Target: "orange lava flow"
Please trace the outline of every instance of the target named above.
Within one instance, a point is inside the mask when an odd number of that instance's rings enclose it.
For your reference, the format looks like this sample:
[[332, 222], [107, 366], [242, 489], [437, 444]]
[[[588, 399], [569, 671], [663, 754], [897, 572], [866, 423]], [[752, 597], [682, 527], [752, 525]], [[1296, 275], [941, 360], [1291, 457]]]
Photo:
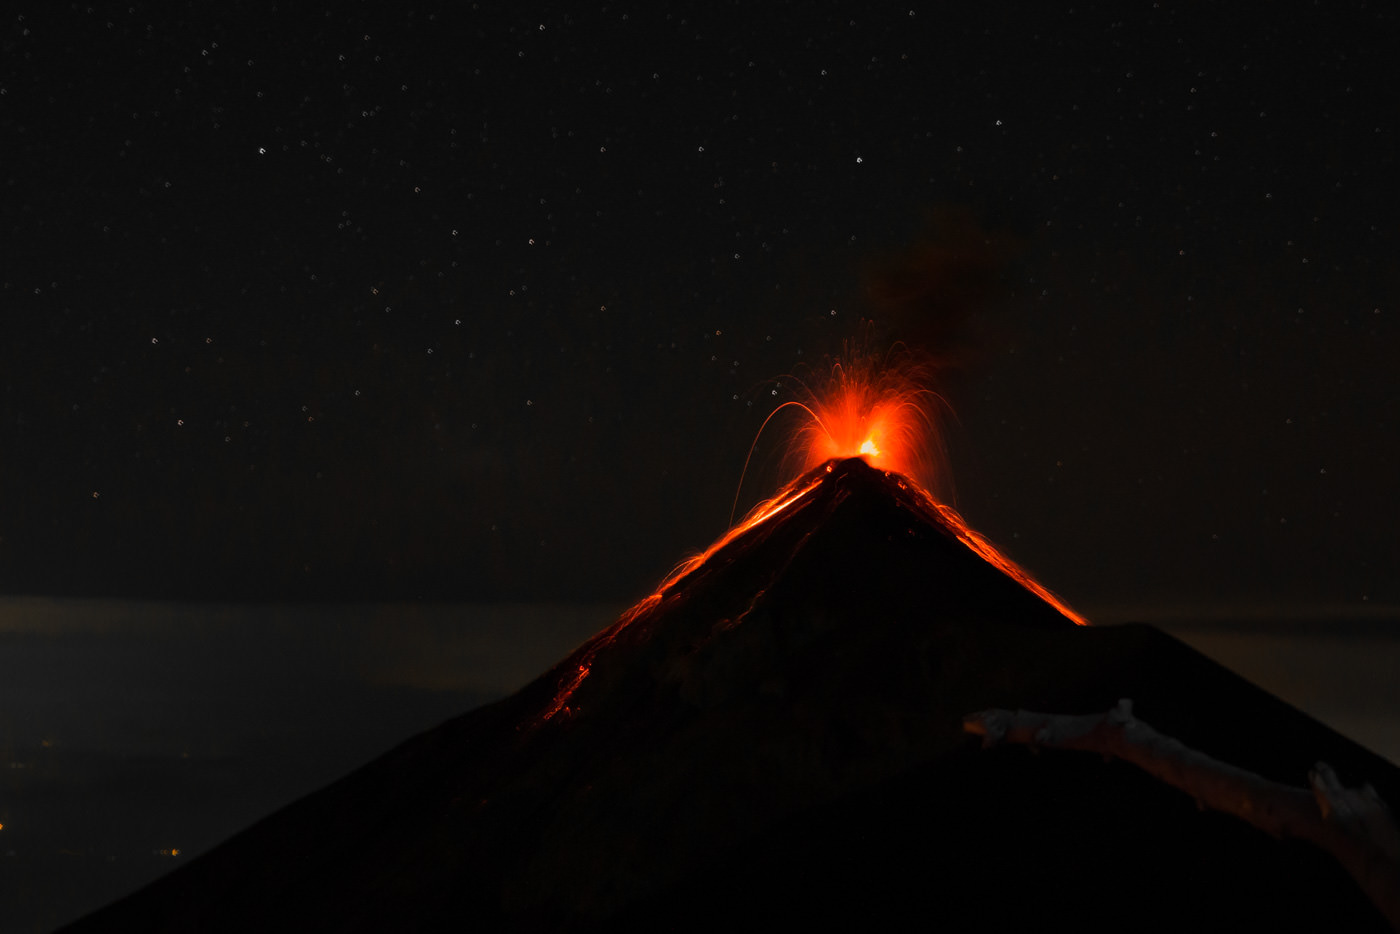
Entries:
[[624, 628], [659, 605], [681, 580], [702, 565], [736, 538], [767, 521], [807, 496], [822, 483], [824, 477], [817, 477], [795, 490], [790, 487], [777, 496], [758, 505], [741, 521], [702, 552], [679, 563], [662, 581], [654, 592], [637, 603], [624, 613], [579, 661], [575, 672], [570, 675], [569, 682], [561, 687], [550, 706], [544, 711], [537, 722], [550, 720], [562, 712], [567, 715], [573, 713], [568, 703], [574, 692], [588, 675], [594, 658], [599, 648]]
[[796, 490], [786, 489], [776, 497], [759, 504], [741, 521], [703, 551], [679, 563], [662, 581], [655, 591], [628, 610], [619, 621], [618, 626], [623, 626], [642, 615], [662, 601], [680, 581], [739, 536], [772, 518], [808, 495], [821, 484], [823, 478], [818, 477]]
[[933, 502], [934, 507], [947, 525], [961, 542], [981, 557], [1053, 607], [1078, 626], [1090, 626], [1089, 620], [1070, 607], [1052, 592], [1037, 582], [1025, 571], [1000, 552], [989, 540], [968, 526], [959, 513], [951, 507]]
[[662, 596], [683, 578], [734, 539], [783, 511], [807, 495], [823, 481], [818, 477], [800, 488], [761, 503], [742, 521], [727, 532], [703, 552], [680, 563], [662, 582], [653, 596], [658, 598]]

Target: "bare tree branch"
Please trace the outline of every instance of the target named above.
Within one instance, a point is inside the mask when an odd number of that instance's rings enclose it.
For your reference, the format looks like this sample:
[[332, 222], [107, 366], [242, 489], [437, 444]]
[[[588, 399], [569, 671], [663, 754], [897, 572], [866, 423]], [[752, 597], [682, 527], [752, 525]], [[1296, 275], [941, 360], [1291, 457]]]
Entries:
[[1237, 816], [1276, 837], [1299, 837], [1323, 848], [1342, 864], [1395, 929], [1400, 932], [1400, 833], [1385, 803], [1369, 784], [1357, 790], [1344, 787], [1328, 764], [1318, 763], [1309, 776], [1310, 789], [1283, 785], [1215, 759], [1159, 733], [1133, 716], [1131, 700], [1124, 699], [1103, 715], [1065, 715], [993, 709], [965, 716], [964, 731], [982, 736], [984, 748], [1003, 743], [1092, 752], [1129, 761], [1160, 780], [1192, 796], [1199, 805]]

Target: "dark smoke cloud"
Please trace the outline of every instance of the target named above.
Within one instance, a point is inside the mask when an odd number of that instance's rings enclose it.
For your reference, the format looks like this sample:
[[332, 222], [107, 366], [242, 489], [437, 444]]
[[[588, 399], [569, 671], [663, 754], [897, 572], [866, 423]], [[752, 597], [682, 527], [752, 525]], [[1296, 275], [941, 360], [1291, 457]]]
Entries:
[[952, 367], [965, 368], [979, 358], [986, 348], [988, 323], [978, 315], [1006, 297], [1005, 274], [1010, 263], [1024, 245], [1015, 234], [985, 229], [969, 207], [942, 207], [928, 211], [923, 232], [910, 246], [867, 260], [862, 276], [867, 308], [879, 338], [887, 345], [900, 342], [932, 372]]

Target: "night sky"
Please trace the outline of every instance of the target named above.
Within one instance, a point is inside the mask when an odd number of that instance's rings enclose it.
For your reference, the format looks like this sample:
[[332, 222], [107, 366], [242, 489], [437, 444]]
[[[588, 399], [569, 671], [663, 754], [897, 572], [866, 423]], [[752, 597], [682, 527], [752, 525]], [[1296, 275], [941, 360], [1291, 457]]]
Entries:
[[[1395, 11], [1389, 3], [1272, 4], [1268, 20], [1182, 4], [839, 4], [396, 4], [36, 4], [0, 28], [0, 591], [211, 599], [629, 600], [725, 529], [750, 442], [798, 375], [819, 382], [845, 340], [885, 346], [902, 337], [941, 362], [955, 503], [968, 520], [1075, 605], [1284, 605], [1338, 612], [1400, 601], [1394, 481], [1400, 470], [1400, 300]], [[944, 257], [925, 307], [896, 309], [880, 301], [879, 276], [914, 255]], [[769, 428], [742, 489], [748, 504], [783, 482], [781, 431]], [[970, 254], [986, 280], [969, 296], [956, 265]]]

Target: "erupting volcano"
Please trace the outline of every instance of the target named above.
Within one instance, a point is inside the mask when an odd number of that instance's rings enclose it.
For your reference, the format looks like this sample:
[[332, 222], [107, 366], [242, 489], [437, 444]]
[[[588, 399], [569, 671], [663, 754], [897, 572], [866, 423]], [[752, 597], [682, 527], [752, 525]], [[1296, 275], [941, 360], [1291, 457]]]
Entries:
[[1240, 767], [1294, 781], [1320, 758], [1400, 801], [1400, 775], [1394, 767], [1151, 627], [1090, 627], [898, 468], [915, 469], [922, 412], [906, 392], [874, 388], [838, 370], [835, 396], [808, 409], [803, 473], [702, 553], [683, 563], [649, 596], [519, 693], [419, 735], [337, 783], [284, 809], [149, 887], [75, 925], [73, 930], [238, 931], [255, 929], [422, 930], [713, 930], [721, 926], [887, 928], [916, 918], [961, 929], [1026, 931], [1055, 917], [1082, 930], [1309, 927], [1382, 930], [1385, 922], [1342, 869], [1319, 850], [1273, 839], [1233, 819], [1199, 811], [1190, 797], [1129, 766], [1067, 752], [982, 751], [962, 725], [967, 713], [992, 708], [1101, 712], [1130, 697], [1141, 715], [1193, 747], [1223, 753]]

